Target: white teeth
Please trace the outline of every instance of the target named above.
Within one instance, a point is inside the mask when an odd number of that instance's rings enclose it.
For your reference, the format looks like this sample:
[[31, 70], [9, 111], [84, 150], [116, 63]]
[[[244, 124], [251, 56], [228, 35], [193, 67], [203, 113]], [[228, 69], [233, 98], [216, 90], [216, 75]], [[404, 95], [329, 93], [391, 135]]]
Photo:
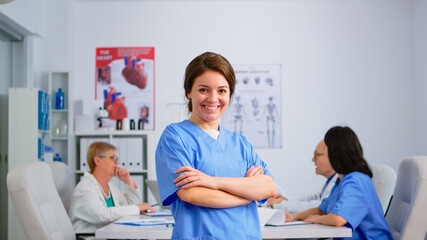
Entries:
[[205, 106], [207, 109], [212, 110], [216, 109], [218, 107], [211, 107]]

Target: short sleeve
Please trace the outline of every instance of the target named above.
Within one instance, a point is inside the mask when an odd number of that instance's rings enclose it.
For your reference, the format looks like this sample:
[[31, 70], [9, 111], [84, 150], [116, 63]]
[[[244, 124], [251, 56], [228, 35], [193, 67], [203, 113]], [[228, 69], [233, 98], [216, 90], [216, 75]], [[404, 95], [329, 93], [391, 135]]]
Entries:
[[253, 148], [253, 147], [243, 136], [246, 146], [246, 148], [248, 152], [249, 159], [247, 159], [247, 171], [252, 165], [257, 166], [261, 165], [262, 166], [264, 171], [264, 175], [268, 175], [272, 177], [272, 175], [267, 166], [265, 162], [261, 160], [259, 156], [255, 151]]
[[182, 140], [178, 133], [170, 126], [168, 126], [163, 133], [160, 139], [157, 147], [155, 159], [156, 159], [156, 171], [158, 183], [160, 194], [162, 201], [162, 205], [167, 206], [174, 202], [178, 198], [176, 191], [180, 189], [180, 187], [177, 187], [173, 181], [180, 174], [175, 174], [175, 171], [179, 168], [183, 166], [187, 166], [194, 167], [193, 164], [190, 160], [188, 153]]
[[343, 181], [340, 196], [333, 207], [331, 212], [342, 217], [347, 220], [348, 224], [352, 227], [353, 230], [356, 229], [368, 213], [369, 197], [364, 194], [363, 188], [362, 184], [358, 183], [357, 179], [353, 179], [349, 181]]
[[[248, 149], [248, 153], [249, 159], [247, 159], [247, 170], [252, 166], [257, 166], [261, 165], [263, 167], [264, 175], [268, 175], [272, 177], [273, 177], [267, 166], [265, 162], [261, 160], [259, 156], [255, 151], [253, 148], [253, 147], [245, 138], [246, 148]], [[257, 202], [260, 204], [262, 204], [266, 202], [267, 200], [267, 198], [259, 201]]]

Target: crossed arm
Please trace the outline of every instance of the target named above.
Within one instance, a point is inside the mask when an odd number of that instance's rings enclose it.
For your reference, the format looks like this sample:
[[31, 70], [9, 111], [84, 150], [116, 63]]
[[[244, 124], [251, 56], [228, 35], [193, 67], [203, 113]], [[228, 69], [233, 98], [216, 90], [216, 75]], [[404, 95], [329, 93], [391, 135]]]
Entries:
[[244, 178], [218, 177], [214, 177], [207, 175], [200, 171], [188, 166], [184, 166], [176, 170], [175, 173], [181, 173], [174, 181], [178, 187], [182, 187], [177, 192], [178, 197], [182, 200], [196, 205], [215, 208], [223, 208], [232, 207], [249, 204], [249, 202], [262, 200], [275, 195], [276, 191], [272, 177], [264, 174], [262, 166], [254, 167], [253, 165], [247, 172]]

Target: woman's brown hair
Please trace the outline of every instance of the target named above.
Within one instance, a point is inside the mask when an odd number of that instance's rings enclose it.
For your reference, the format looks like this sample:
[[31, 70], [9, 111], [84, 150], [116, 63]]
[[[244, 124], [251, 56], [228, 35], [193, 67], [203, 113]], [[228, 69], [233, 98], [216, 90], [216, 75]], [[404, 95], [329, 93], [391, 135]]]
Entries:
[[189, 101], [187, 105], [189, 112], [192, 112], [192, 101], [188, 98], [188, 94], [190, 93], [193, 86], [196, 78], [204, 73], [209, 70], [215, 71], [220, 73], [224, 76], [227, 81], [229, 85], [230, 93], [230, 100], [234, 92], [236, 80], [235, 79], [235, 73], [231, 65], [228, 60], [219, 54], [211, 52], [206, 52], [194, 58], [186, 67], [184, 83], [185, 95]]

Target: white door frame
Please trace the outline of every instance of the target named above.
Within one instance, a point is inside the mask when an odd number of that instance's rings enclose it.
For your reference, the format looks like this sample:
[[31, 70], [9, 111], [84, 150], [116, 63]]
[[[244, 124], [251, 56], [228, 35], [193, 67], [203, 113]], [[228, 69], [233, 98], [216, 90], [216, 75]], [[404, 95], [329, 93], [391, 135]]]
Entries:
[[[33, 66], [33, 44], [34, 38], [33, 34], [0, 12], [0, 31], [3, 37], [11, 41], [11, 69], [10, 84], [4, 84], [5, 87], [34, 87], [35, 85]], [[6, 183], [5, 181], [9, 166], [8, 161], [8, 152], [7, 147], [5, 151], [1, 150], [2, 158], [0, 173], [1, 174], [0, 189], [2, 193], [0, 201], [3, 203], [0, 206], [2, 215], [0, 219], [1, 224], [0, 229], [0, 239], [26, 239], [21, 227], [17, 221], [17, 219], [7, 193]], [[8, 122], [3, 122], [2, 120], [0, 128], [8, 132]], [[1, 114], [8, 119], [8, 110], [3, 108]], [[1, 142], [6, 141], [8, 146], [8, 134], [7, 132], [7, 137], [1, 136]], [[8, 103], [8, 90], [7, 88], [5, 98]]]
[[5, 15], [0, 11], [0, 30], [9, 37], [12, 41], [12, 87], [34, 87], [35, 85], [33, 66], [33, 41], [34, 35], [29, 31], [21, 26]]

